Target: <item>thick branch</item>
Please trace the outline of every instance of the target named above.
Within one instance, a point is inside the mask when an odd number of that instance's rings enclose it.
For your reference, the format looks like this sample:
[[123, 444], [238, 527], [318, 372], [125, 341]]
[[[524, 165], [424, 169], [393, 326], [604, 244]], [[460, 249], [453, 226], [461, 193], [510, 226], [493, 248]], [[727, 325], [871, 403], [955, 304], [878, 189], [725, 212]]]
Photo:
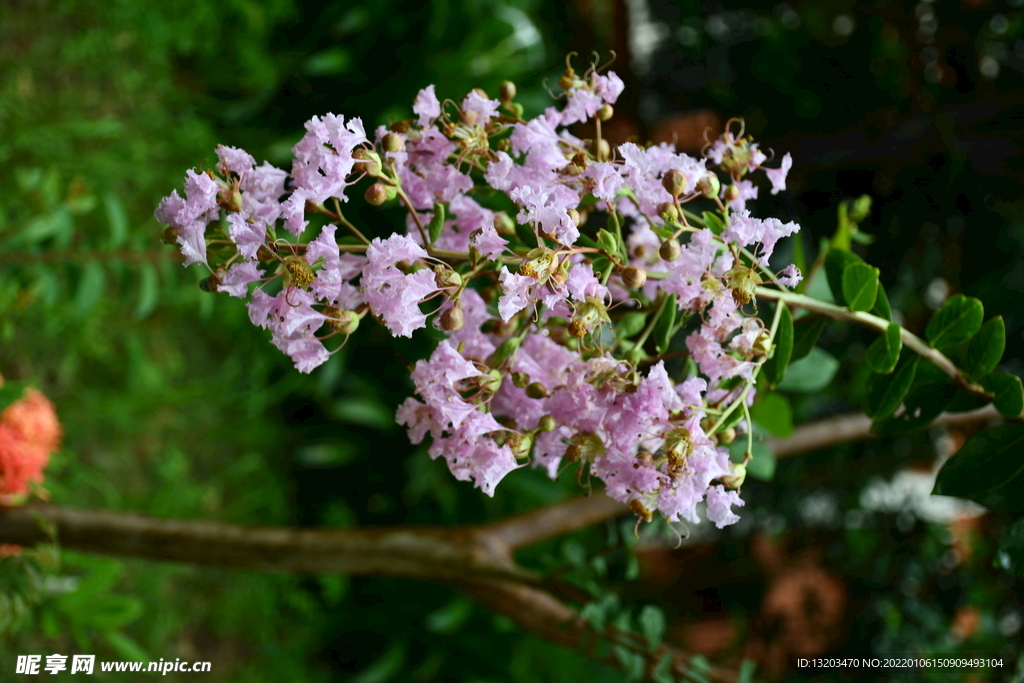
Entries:
[[[791, 305], [822, 314], [836, 320], [848, 321], [874, 330], [883, 335], [891, 323], [885, 319], [865, 312], [855, 311], [806, 296], [786, 291], [764, 287], [757, 287], [757, 297], [763, 299], [781, 301]], [[902, 344], [934, 364], [950, 377], [959, 387], [966, 391], [985, 398], [991, 398], [990, 394], [980, 385], [968, 379], [948, 357], [908, 330], [901, 328]]]
[[400, 576], [430, 581], [450, 581], [472, 577], [490, 577], [530, 582], [539, 580], [535, 574], [505, 561], [471, 529], [419, 527], [367, 528], [338, 531], [253, 527], [205, 521], [177, 521], [116, 512], [82, 510], [44, 505], [19, 508], [0, 508], [0, 542], [26, 544], [49, 540], [41, 525], [52, 525], [62, 547], [100, 553], [228, 567], [303, 573], [333, 573]]
[[592, 495], [541, 508], [487, 525], [480, 530], [498, 539], [511, 551], [566, 534], [627, 513], [627, 506], [611, 499], [603, 491]]
[[[770, 438], [767, 443], [777, 457], [790, 457], [847, 443], [879, 438], [878, 434], [871, 432], [872, 420], [863, 414], [848, 414], [804, 424], [796, 428], [793, 434], [786, 438]], [[929, 426], [961, 426], [978, 425], [1002, 418], [994, 407], [990, 405], [974, 411], [963, 413], [943, 413]]]

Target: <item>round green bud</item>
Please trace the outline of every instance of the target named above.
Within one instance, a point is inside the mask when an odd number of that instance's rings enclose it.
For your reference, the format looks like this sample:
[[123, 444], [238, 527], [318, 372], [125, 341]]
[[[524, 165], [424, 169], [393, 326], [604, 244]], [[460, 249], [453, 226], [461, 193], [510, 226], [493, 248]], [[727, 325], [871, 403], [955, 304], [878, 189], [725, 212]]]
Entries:
[[659, 254], [662, 259], [669, 262], [677, 260], [680, 256], [681, 252], [681, 248], [677, 240], [673, 238], [669, 238], [663, 242], [659, 249]]
[[608, 104], [605, 104], [597, 110], [596, 115], [597, 118], [602, 121], [607, 121], [611, 119], [614, 114], [614, 110], [612, 106]]
[[672, 169], [663, 176], [662, 185], [673, 197], [677, 198], [686, 191], [688, 182], [685, 175], [677, 169]]
[[512, 82], [507, 80], [502, 82], [499, 88], [499, 95], [501, 103], [507, 103], [515, 99], [517, 92], [516, 85]]
[[391, 132], [384, 136], [382, 143], [383, 149], [387, 152], [399, 152], [404, 146], [404, 142], [401, 136], [395, 133]]
[[635, 266], [628, 266], [622, 270], [620, 275], [623, 285], [628, 289], [639, 289], [647, 282], [647, 272], [642, 268]]
[[657, 210], [660, 217], [667, 223], [673, 223], [679, 220], [679, 212], [673, 202], [664, 202], [658, 206]]
[[546, 388], [541, 382], [531, 382], [526, 388], [526, 393], [529, 398], [538, 399], [546, 398], [548, 395]]
[[545, 415], [540, 419], [538, 427], [543, 432], [548, 433], [554, 431], [557, 427], [557, 422], [553, 416], [549, 415]]
[[368, 203], [374, 206], [380, 206], [386, 202], [388, 197], [387, 187], [381, 182], [376, 182], [366, 189], [365, 198]]
[[721, 189], [721, 183], [717, 175], [712, 172], [710, 172], [700, 180], [696, 188], [706, 198], [712, 199], [719, 196]]
[[445, 331], [454, 332], [462, 329], [464, 325], [464, 314], [459, 306], [454, 306], [442, 312], [439, 320], [440, 328]]

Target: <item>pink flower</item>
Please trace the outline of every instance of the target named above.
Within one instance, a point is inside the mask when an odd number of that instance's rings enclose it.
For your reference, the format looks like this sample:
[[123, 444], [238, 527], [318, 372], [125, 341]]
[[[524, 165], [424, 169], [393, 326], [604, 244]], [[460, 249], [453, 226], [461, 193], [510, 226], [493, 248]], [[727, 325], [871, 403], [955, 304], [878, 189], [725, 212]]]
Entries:
[[361, 120], [357, 118], [345, 123], [344, 117], [327, 114], [323, 118], [315, 116], [306, 123], [307, 133], [293, 149], [294, 159], [292, 174], [297, 188], [306, 190], [305, 198], [319, 204], [332, 197], [347, 201], [344, 191], [347, 185], [347, 177], [352, 171], [355, 163], [352, 154], [356, 146], [368, 142]]
[[435, 94], [435, 86], [432, 84], [421, 90], [417, 95], [414, 101], [413, 107], [413, 111], [418, 117], [418, 124], [422, 129], [431, 126], [435, 120], [439, 117], [441, 112], [440, 103]]
[[764, 168], [765, 173], [772, 185], [771, 193], [774, 195], [786, 189], [786, 180], [788, 173], [792, 166], [792, 158], [790, 153], [786, 153], [783, 158], [779, 169]]

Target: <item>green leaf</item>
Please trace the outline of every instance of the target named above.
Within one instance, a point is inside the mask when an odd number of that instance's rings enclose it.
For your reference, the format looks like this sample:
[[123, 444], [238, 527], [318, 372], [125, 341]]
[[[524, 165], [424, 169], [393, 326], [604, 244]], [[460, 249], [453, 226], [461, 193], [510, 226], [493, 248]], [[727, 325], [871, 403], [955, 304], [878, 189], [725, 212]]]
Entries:
[[141, 319], [146, 317], [152, 312], [156, 305], [158, 298], [158, 276], [156, 268], [154, 264], [147, 262], [140, 263], [138, 289], [139, 293], [137, 302], [134, 313], [135, 319]]
[[443, 230], [445, 219], [445, 209], [444, 204], [436, 203], [434, 214], [428, 225], [428, 233], [431, 245], [435, 243]]
[[790, 365], [786, 377], [780, 384], [778, 388], [785, 391], [809, 393], [815, 393], [822, 390], [830, 384], [839, 366], [839, 361], [829, 353], [817, 347], [813, 347], [806, 357]]
[[149, 655], [134, 640], [120, 632], [116, 631], [108, 631], [103, 634], [104, 638], [117, 653], [121, 657], [128, 661], [144, 662], [150, 659]]
[[13, 403], [21, 399], [24, 395], [28, 385], [24, 382], [19, 382], [5, 381], [0, 388], [0, 414]]
[[1019, 518], [1010, 528], [1001, 540], [996, 557], [997, 565], [1017, 576], [1024, 577], [1024, 518]]
[[[751, 459], [747, 465], [747, 476], [763, 481], [771, 481], [774, 477], [777, 467], [777, 458], [773, 451], [762, 441], [755, 440], [752, 445], [752, 450]], [[744, 444], [741, 450], [745, 450], [745, 440], [741, 437], [736, 441]]]
[[660, 645], [665, 631], [666, 623], [665, 615], [661, 609], [653, 605], [645, 605], [638, 616], [637, 622], [649, 648], [653, 650]]
[[494, 352], [491, 357], [489, 364], [492, 367], [496, 368], [501, 366], [514, 356], [518, 350], [522, 340], [518, 337], [511, 337], [503, 342]]
[[851, 311], [870, 311], [874, 305], [879, 287], [878, 277], [879, 273], [878, 269], [863, 263], [850, 263], [844, 270], [842, 276], [842, 285], [843, 297]]
[[677, 683], [671, 672], [673, 661], [671, 654], [665, 654], [659, 661], [657, 665], [653, 670], [651, 676], [652, 680], [656, 683]]
[[738, 674], [736, 683], [753, 683], [753, 677], [757, 665], [755, 660], [751, 659], [744, 659], [741, 664]]
[[127, 213], [122, 202], [114, 193], [107, 193], [104, 197], [104, 206], [108, 224], [110, 231], [110, 238], [109, 247], [114, 248], [122, 246], [127, 239], [129, 230]]
[[1020, 377], [1006, 373], [994, 373], [980, 380], [983, 387], [994, 395], [993, 403], [999, 412], [1007, 418], [1015, 419], [1020, 418], [1024, 410], [1024, 391]]
[[894, 374], [873, 376], [869, 383], [865, 413], [874, 420], [879, 420], [889, 416], [899, 407], [910, 388], [915, 378], [919, 356], [908, 350], [903, 353], [903, 357], [897, 365]]
[[90, 312], [99, 301], [104, 291], [105, 274], [102, 266], [96, 262], [87, 262], [83, 267], [82, 277], [79, 281], [75, 297], [75, 309], [81, 316]]
[[872, 314], [890, 321], [892, 321], [892, 314], [890, 304], [887, 296], [884, 287], [879, 286], [874, 306], [871, 311]]
[[847, 267], [854, 264], [866, 265], [859, 257], [846, 249], [836, 248], [830, 248], [826, 256], [824, 266], [828, 284], [836, 303], [842, 306], [848, 305], [844, 295], [843, 286], [843, 276]]
[[707, 228], [711, 230], [713, 234], [720, 235], [724, 231], [725, 225], [722, 220], [718, 215], [711, 212], [706, 211], [702, 213], [702, 218]]
[[970, 339], [980, 328], [983, 322], [984, 312], [982, 303], [976, 299], [957, 294], [949, 298], [929, 322], [926, 328], [926, 337], [934, 348], [945, 348]]
[[968, 377], [977, 380], [989, 374], [995, 369], [1002, 357], [1005, 350], [1005, 324], [1001, 316], [997, 316], [988, 320], [971, 340], [965, 365], [965, 371]]
[[866, 362], [872, 372], [880, 374], [887, 374], [892, 372], [896, 365], [902, 349], [902, 331], [900, 326], [896, 324], [890, 324], [884, 333], [869, 345], [865, 357]]
[[934, 366], [923, 360], [917, 370], [915, 382], [902, 401], [906, 411], [898, 415], [877, 421], [872, 426], [872, 431], [877, 434], [886, 435], [903, 433], [926, 427], [951, 404], [957, 393], [957, 387], [944, 375], [939, 378], [932, 378], [928, 376]]
[[658, 352], [663, 354], [668, 350], [675, 324], [677, 310], [676, 305], [676, 294], [670, 294], [667, 298], [662, 312], [653, 330]]
[[792, 410], [789, 400], [783, 395], [775, 392], [761, 394], [759, 400], [750, 410], [752, 419], [772, 435], [783, 438], [791, 435], [794, 431]]
[[783, 381], [792, 355], [794, 342], [794, 329], [792, 315], [787, 306], [781, 302], [776, 305], [781, 306], [780, 319], [774, 342], [775, 346], [774, 354], [763, 364], [762, 373], [772, 386], [777, 386]]
[[809, 322], [799, 324], [794, 327], [794, 337], [792, 353], [790, 359], [791, 364], [807, 356], [814, 347], [822, 331], [827, 323], [827, 319], [823, 317], [813, 319]]
[[647, 314], [639, 312], [630, 312], [622, 316], [615, 324], [615, 333], [621, 339], [627, 339], [637, 334], [643, 330], [646, 322]]
[[673, 229], [667, 228], [662, 226], [652, 225], [650, 228], [662, 241], [673, 238], [675, 232]]
[[1019, 514], [1024, 512], [1024, 497], [1020, 493], [1024, 488], [1024, 458], [1021, 454], [1024, 449], [1024, 423], [1004, 423], [974, 435], [948, 460], [939, 473], [932, 493], [970, 499], [986, 507]]
[[630, 683], [641, 679], [644, 671], [645, 661], [646, 661], [642, 655], [621, 645], [613, 645], [613, 651], [620, 664], [625, 675], [624, 682]]

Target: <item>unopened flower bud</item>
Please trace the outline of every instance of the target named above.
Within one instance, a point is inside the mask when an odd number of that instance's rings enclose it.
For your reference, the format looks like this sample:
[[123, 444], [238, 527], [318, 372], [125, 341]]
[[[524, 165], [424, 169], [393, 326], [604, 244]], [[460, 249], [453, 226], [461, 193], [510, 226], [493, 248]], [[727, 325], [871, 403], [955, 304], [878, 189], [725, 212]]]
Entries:
[[499, 88], [499, 98], [502, 103], [507, 103], [515, 99], [517, 92], [516, 85], [512, 82], [507, 80], [502, 82]]
[[220, 275], [222, 275], [224, 271], [218, 271], [203, 279], [199, 282], [199, 286], [202, 291], [212, 293], [216, 293], [222, 281]]
[[376, 182], [366, 189], [365, 198], [368, 203], [374, 206], [380, 206], [386, 202], [388, 198], [387, 186], [381, 182]]
[[440, 328], [445, 331], [453, 332], [461, 330], [464, 325], [464, 315], [460, 306], [455, 305], [442, 312], [439, 320]]
[[635, 266], [628, 266], [622, 270], [620, 275], [623, 285], [628, 289], [639, 289], [647, 282], [647, 272], [642, 268]]
[[697, 189], [706, 198], [712, 199], [719, 196], [721, 189], [721, 184], [717, 174], [710, 172], [698, 182]]
[[497, 141], [496, 146], [498, 151], [502, 151], [507, 153], [512, 151], [511, 142], [509, 138], [502, 138]]
[[859, 223], [869, 218], [872, 204], [872, 198], [868, 195], [863, 195], [854, 201], [849, 216], [852, 221]]
[[503, 379], [501, 371], [493, 368], [491, 371], [475, 378], [477, 385], [484, 391], [488, 393], [495, 393], [500, 389]]
[[177, 243], [179, 233], [178, 228], [172, 226], [165, 228], [162, 234], [162, 241], [166, 244], [172, 245]]
[[435, 278], [435, 284], [440, 288], [461, 287], [463, 283], [463, 279], [459, 273], [446, 265], [439, 264], [434, 266]]
[[765, 356], [768, 354], [771, 349], [772, 344], [769, 331], [768, 330], [762, 329], [759, 335], [754, 341], [752, 345], [752, 350], [756, 355]]
[[735, 490], [740, 488], [744, 483], [747, 472], [745, 465], [741, 463], [732, 465], [732, 473], [721, 478], [722, 483], [726, 488]]
[[543, 432], [548, 433], [554, 431], [557, 427], [557, 422], [553, 416], [549, 415], [544, 415], [539, 422], [538, 428]]
[[510, 374], [513, 385], [518, 388], [525, 389], [527, 385], [529, 385], [531, 381], [529, 375], [524, 372], [518, 371]]
[[678, 221], [679, 213], [674, 203], [668, 202], [664, 202], [657, 207], [658, 214], [666, 223], [673, 223]]
[[360, 315], [354, 311], [344, 310], [331, 307], [324, 309], [323, 313], [328, 319], [328, 325], [334, 331], [347, 336], [352, 334], [358, 329], [360, 322]]
[[579, 226], [581, 219], [580, 213], [574, 208], [570, 208], [567, 212], [568, 216], [575, 226]]
[[727, 445], [732, 443], [737, 436], [735, 428], [730, 427], [718, 433], [718, 443], [722, 445]]
[[494, 215], [493, 224], [496, 231], [499, 235], [510, 236], [515, 234], [515, 223], [511, 217], [505, 212], [499, 212]]
[[669, 262], [677, 260], [681, 253], [681, 248], [677, 240], [670, 238], [663, 242], [659, 249], [659, 254], [662, 259]]
[[685, 175], [679, 169], [671, 169], [662, 177], [662, 185], [672, 196], [677, 198], [686, 191], [688, 182]]
[[516, 431], [512, 431], [506, 437], [506, 445], [508, 445], [513, 455], [518, 459], [524, 459], [528, 457], [533, 444], [533, 437], [529, 434]]
[[597, 118], [602, 121], [607, 121], [612, 118], [614, 114], [614, 110], [612, 106], [608, 104], [605, 104], [599, 108], [596, 113]]
[[382, 167], [381, 160], [379, 156], [375, 151], [364, 148], [358, 148], [353, 151], [352, 156], [356, 161], [353, 167], [355, 172], [360, 173], [364, 173], [372, 177], [376, 177], [381, 175]]
[[395, 133], [391, 132], [384, 136], [382, 143], [383, 149], [387, 152], [399, 152], [404, 146], [404, 142], [401, 136]]
[[237, 185], [233, 184], [221, 190], [220, 195], [220, 205], [224, 207], [227, 211], [239, 213], [242, 209], [242, 195]]
[[531, 382], [526, 388], [526, 393], [529, 398], [538, 399], [546, 398], [548, 395], [546, 388], [541, 382]]
[[584, 169], [574, 164], [569, 164], [561, 170], [562, 174], [570, 176], [577, 176], [582, 174]]
[[411, 126], [411, 120], [407, 119], [405, 120], [397, 121], [390, 126], [391, 130], [396, 133], [403, 134], [407, 133]]
[[740, 194], [739, 188], [735, 185], [731, 185], [724, 191], [724, 199], [729, 202], [731, 202], [739, 198]]
[[592, 150], [598, 161], [603, 161], [609, 158], [611, 153], [610, 143], [605, 139], [603, 138], [593, 144]]

